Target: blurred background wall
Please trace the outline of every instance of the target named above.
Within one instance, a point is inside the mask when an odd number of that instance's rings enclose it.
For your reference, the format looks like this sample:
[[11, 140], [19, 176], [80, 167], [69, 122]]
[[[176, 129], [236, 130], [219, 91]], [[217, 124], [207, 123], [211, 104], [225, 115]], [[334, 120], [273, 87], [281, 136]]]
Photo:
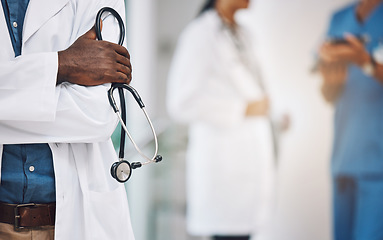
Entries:
[[256, 32], [261, 61], [271, 94], [271, 98], [277, 111], [288, 113], [291, 119], [291, 128], [283, 137], [281, 147], [281, 155], [279, 167], [277, 205], [274, 220], [264, 239], [275, 240], [324, 240], [331, 239], [331, 194], [329, 168], [329, 164], [332, 136], [332, 108], [324, 102], [320, 94], [320, 78], [310, 72], [315, 58], [315, 52], [325, 35], [329, 19], [329, 14], [337, 8], [351, 1], [348, 0], [291, 0], [287, 1], [279, 0], [257, 0], [252, 7], [250, 15], [246, 20], [246, 24], [253, 24]]
[[[329, 171], [329, 159], [331, 147], [332, 123], [332, 108], [322, 100], [319, 90], [320, 86], [320, 78], [310, 72], [315, 56], [315, 51], [323, 39], [331, 12], [351, 0], [253, 0], [249, 11], [241, 13], [238, 17], [242, 23], [250, 27], [255, 32], [261, 67], [270, 91], [273, 106], [279, 113], [287, 113], [291, 120], [291, 129], [282, 137], [281, 156], [278, 169], [277, 203], [271, 227], [258, 239], [275, 240], [331, 240], [331, 201]], [[160, 153], [165, 157], [162, 163], [134, 171], [132, 178], [126, 185], [129, 198], [133, 225], [137, 240], [202, 240], [208, 238], [192, 237], [186, 233], [185, 222], [184, 154], [187, 140], [186, 127], [172, 124], [168, 119], [165, 108], [166, 80], [172, 56], [179, 34], [189, 21], [194, 18], [204, 0], [127, 0], [127, 40], [133, 63], [133, 80], [132, 85], [136, 87], [147, 106], [149, 115], [156, 119], [154, 124], [160, 135]], [[130, 111], [129, 122], [133, 135], [143, 144], [150, 141], [150, 132], [143, 117], [135, 104], [129, 101]], [[150, 155], [154, 149], [150, 143], [145, 151]], [[129, 160], [134, 162], [135, 156], [131, 155]]]

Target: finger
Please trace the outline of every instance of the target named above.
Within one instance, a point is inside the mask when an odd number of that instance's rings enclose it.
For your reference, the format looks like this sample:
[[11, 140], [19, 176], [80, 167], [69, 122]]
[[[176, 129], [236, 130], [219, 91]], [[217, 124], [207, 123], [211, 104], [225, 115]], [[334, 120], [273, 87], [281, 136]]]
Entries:
[[126, 57], [126, 58], [130, 59], [130, 54], [128, 50], [124, 47], [117, 44], [113, 44], [113, 47], [114, 51], [121, 55]]
[[333, 84], [337, 84], [343, 81], [344, 77], [345, 77], [346, 69], [345, 65], [341, 63], [339, 63], [335, 65], [334, 66], [331, 73], [331, 81]]
[[334, 65], [331, 70], [332, 70], [333, 75], [337, 78], [342, 74], [344, 68], [341, 64], [337, 63], [338, 64], [334, 64]]
[[118, 63], [123, 65], [129, 68], [130, 70], [131, 71], [132, 71], [132, 67], [131, 63], [129, 59], [121, 55], [117, 54], [116, 55], [116, 59]]
[[363, 43], [357, 38], [353, 35], [348, 33], [347, 32], [344, 36], [347, 42], [353, 47], [357, 49], [363, 49], [364, 47]]
[[124, 74], [129, 78], [132, 74], [132, 72], [130, 68], [124, 65], [120, 64], [118, 64], [117, 68], [117, 72], [119, 72]]
[[350, 45], [351, 44], [341, 44], [343, 45], [339, 45], [329, 46], [326, 52], [326, 56], [328, 61], [350, 61], [355, 55], [358, 51], [355, 47]]
[[118, 83], [123, 83], [130, 84], [130, 83], [132, 79], [131, 80], [131, 75], [127, 76], [127, 75], [121, 72], [117, 72], [116, 75], [115, 81], [113, 82]]
[[322, 60], [326, 62], [330, 62], [333, 61], [333, 55], [332, 57], [333, 50], [330, 44], [327, 43], [327, 44], [322, 45], [322, 46], [319, 51], [319, 56]]
[[322, 63], [319, 68], [319, 70], [325, 81], [331, 83], [336, 82], [336, 79], [338, 79], [339, 71], [340, 73], [339, 68], [336, 63]]

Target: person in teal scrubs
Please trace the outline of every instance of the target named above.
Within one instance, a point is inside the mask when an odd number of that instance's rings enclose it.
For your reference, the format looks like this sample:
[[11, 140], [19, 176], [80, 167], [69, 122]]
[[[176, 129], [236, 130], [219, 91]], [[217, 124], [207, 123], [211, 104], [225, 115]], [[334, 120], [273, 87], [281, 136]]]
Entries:
[[325, 99], [333, 104], [335, 109], [334, 124], [334, 137], [331, 168], [333, 180], [333, 208], [334, 240], [383, 240], [383, 234], [383, 96], [383, 63], [376, 53], [382, 50], [383, 36], [383, 5], [382, 0], [361, 0], [337, 11], [332, 17], [326, 40], [321, 47], [319, 52], [320, 60], [320, 72], [323, 78], [322, 93]]

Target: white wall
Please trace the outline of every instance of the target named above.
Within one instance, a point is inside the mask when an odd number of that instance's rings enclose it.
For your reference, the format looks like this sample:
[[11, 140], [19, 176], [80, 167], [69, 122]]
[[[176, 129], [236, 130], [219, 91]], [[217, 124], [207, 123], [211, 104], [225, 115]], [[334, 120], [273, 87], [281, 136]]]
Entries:
[[[137, 89], [146, 106], [148, 113], [154, 121], [154, 125], [157, 130], [161, 128], [156, 120], [168, 117], [165, 111], [165, 94], [167, 75], [172, 56], [179, 34], [187, 23], [194, 17], [202, 0], [127, 0], [127, 41], [133, 67], [133, 80], [131, 84]], [[159, 152], [165, 160], [157, 165], [149, 165], [133, 171], [132, 176], [126, 185], [131, 212], [132, 223], [135, 234], [137, 240], [184, 240], [188, 238], [184, 226], [184, 210], [183, 158], [174, 157], [178, 153], [173, 153], [178, 140], [168, 134], [159, 139], [160, 147]], [[142, 135], [151, 135], [146, 121], [136, 103], [131, 98], [127, 97], [129, 115], [128, 126], [134, 138], [139, 140]], [[132, 156], [131, 151], [127, 151], [128, 161], [143, 161], [140, 157]], [[150, 146], [145, 151], [150, 157], [154, 148]], [[126, 146], [131, 146], [129, 140]], [[170, 151], [165, 148], [172, 148]]]
[[[156, 11], [156, 0], [127, 0], [127, 44], [131, 56], [132, 68], [133, 68], [131, 85], [138, 91], [146, 107], [147, 112], [151, 117], [155, 117], [155, 99], [152, 94], [155, 94], [156, 84], [154, 80], [156, 75], [156, 47], [157, 38], [155, 25]], [[140, 169], [133, 170], [131, 178], [126, 185], [131, 212], [132, 223], [136, 239], [151, 239], [150, 222], [150, 207], [152, 203], [152, 186], [151, 182], [152, 168], [148, 167]], [[150, 136], [150, 129], [142, 112], [128, 92], [126, 95], [128, 115], [128, 127], [134, 139], [140, 143], [143, 136]], [[126, 139], [127, 145], [126, 157], [130, 162], [137, 161], [146, 161], [139, 156], [132, 154], [133, 150], [132, 145], [127, 137]], [[153, 147], [143, 151], [150, 157], [154, 151]]]
[[315, 52], [325, 34], [331, 12], [336, 8], [350, 1], [346, 0], [255, 0], [251, 8], [251, 13], [244, 18], [247, 24], [251, 25], [257, 33], [257, 39], [262, 65], [271, 91], [274, 107], [289, 114], [292, 122], [291, 128], [283, 138], [279, 170], [277, 202], [277, 207], [272, 225], [262, 239], [273, 240], [331, 240], [331, 195], [329, 166], [332, 136], [332, 108], [324, 102], [320, 94], [320, 77], [310, 73], [310, 69], [313, 65]]

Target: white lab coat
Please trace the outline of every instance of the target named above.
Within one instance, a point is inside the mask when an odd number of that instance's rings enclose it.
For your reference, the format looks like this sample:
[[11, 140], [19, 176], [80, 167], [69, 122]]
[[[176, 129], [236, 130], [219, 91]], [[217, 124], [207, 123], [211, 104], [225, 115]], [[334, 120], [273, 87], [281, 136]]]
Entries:
[[[245, 112], [248, 101], [261, 100], [263, 96], [263, 92], [257, 83], [256, 75], [251, 73], [239, 58], [238, 52], [222, 22], [215, 11], [208, 11], [188, 25], [180, 37], [169, 76], [167, 105], [169, 114], [176, 121], [189, 125], [189, 139], [186, 158], [187, 184], [187, 225], [189, 233], [197, 235], [229, 234], [242, 235], [257, 231], [264, 225], [273, 191], [273, 182], [275, 170], [270, 126], [266, 117], [246, 117]], [[250, 51], [249, 56], [255, 56]]]
[[115, 8], [123, 17], [125, 9], [123, 0], [100, 1], [90, 0], [31, 0], [26, 13], [23, 34], [22, 56], [15, 58], [3, 12], [0, 8], [0, 154], [3, 144], [28, 143], [49, 143], [53, 155], [56, 183], [56, 219], [55, 240], [102, 240], [115, 239], [134, 240], [131, 224], [125, 187], [110, 176], [110, 167], [117, 159], [110, 137], [116, 126], [117, 119], [108, 102], [107, 96], [108, 84], [94, 87], [85, 87], [66, 83], [56, 86], [58, 63], [57, 51], [66, 49], [79, 37], [93, 26], [97, 12], [101, 7], [108, 6]]

